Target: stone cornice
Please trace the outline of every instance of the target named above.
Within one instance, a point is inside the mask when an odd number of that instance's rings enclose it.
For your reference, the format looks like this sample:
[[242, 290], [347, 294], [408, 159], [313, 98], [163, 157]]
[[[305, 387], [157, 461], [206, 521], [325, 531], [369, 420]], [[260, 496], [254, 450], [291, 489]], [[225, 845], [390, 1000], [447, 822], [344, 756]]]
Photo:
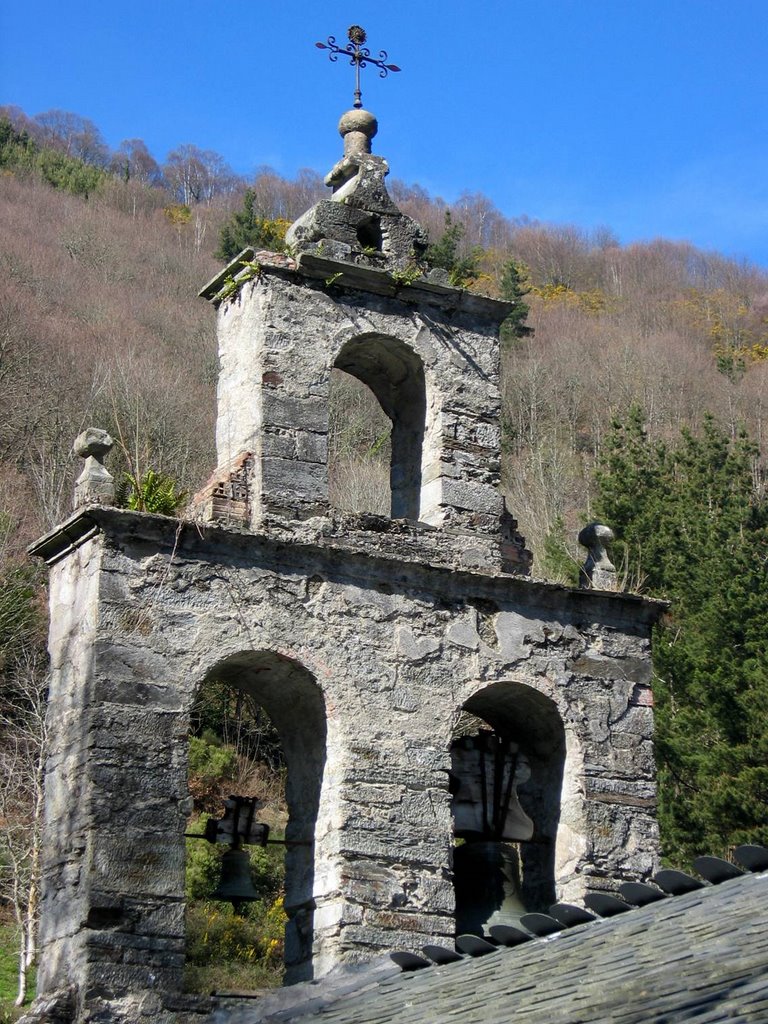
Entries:
[[373, 517], [347, 517], [343, 528], [334, 536], [331, 520], [322, 519], [299, 522], [276, 521], [266, 524], [264, 532], [257, 533], [225, 526], [93, 505], [82, 510], [28, 547], [28, 553], [53, 565], [100, 532], [114, 544], [145, 541], [183, 557], [217, 561], [224, 554], [242, 559], [245, 565], [265, 556], [278, 559], [282, 566], [302, 571], [311, 558], [331, 574], [359, 575], [366, 582], [386, 581], [393, 586], [415, 586], [446, 595], [464, 595], [505, 602], [517, 600], [523, 605], [609, 623], [634, 623], [649, 629], [669, 607], [668, 602], [626, 593], [580, 589], [483, 568], [468, 570], [451, 563], [451, 552], [460, 548], [465, 537], [416, 523]]
[[282, 276], [299, 274], [304, 277], [337, 289], [350, 289], [371, 294], [395, 298], [412, 305], [429, 305], [450, 312], [462, 312], [499, 324], [513, 311], [514, 303], [431, 281], [426, 277], [412, 277], [329, 258], [313, 253], [301, 253], [294, 258], [287, 255], [247, 248], [224, 268], [201, 289], [198, 295], [218, 306], [226, 297], [223, 293], [230, 282], [245, 281], [254, 278], [254, 271], [247, 265], [258, 264], [260, 273]]

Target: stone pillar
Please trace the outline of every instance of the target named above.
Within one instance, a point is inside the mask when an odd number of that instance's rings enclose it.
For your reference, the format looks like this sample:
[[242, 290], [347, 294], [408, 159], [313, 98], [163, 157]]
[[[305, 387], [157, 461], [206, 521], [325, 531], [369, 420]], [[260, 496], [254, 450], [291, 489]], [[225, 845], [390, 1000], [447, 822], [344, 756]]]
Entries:
[[[165, 667], [146, 639], [150, 621], [139, 612], [128, 622], [109, 624], [108, 581], [102, 571], [103, 538], [97, 534], [52, 568], [50, 592], [51, 607], [49, 724], [50, 746], [45, 775], [45, 811], [38, 993], [43, 994], [74, 984], [82, 998], [118, 998], [130, 992], [181, 989], [184, 954], [184, 823], [186, 816], [186, 760], [178, 694], [163, 681]], [[114, 627], [137, 640], [117, 643], [109, 639]]]

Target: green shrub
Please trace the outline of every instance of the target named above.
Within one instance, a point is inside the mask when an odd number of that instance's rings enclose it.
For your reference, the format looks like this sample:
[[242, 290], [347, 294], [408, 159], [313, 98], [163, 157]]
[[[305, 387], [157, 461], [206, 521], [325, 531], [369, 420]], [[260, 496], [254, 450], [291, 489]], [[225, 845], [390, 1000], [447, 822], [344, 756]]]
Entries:
[[236, 751], [233, 747], [223, 744], [210, 730], [206, 730], [201, 737], [191, 736], [189, 742], [189, 772], [205, 783], [211, 783], [232, 777], [237, 768], [238, 761]]
[[284, 847], [274, 845], [263, 847], [249, 847], [251, 866], [251, 876], [254, 887], [261, 897], [268, 902], [274, 902], [280, 895], [284, 888], [285, 874]]
[[234, 780], [238, 767], [238, 758], [235, 748], [224, 744], [213, 734], [206, 730], [202, 737], [191, 736], [189, 742], [189, 788], [197, 811], [205, 811], [219, 815], [222, 810], [223, 793], [231, 787], [230, 783]]
[[257, 901], [249, 905], [242, 915], [235, 914], [230, 905], [207, 902], [199, 902], [189, 905], [187, 912], [187, 959], [186, 986], [188, 991], [206, 992], [232, 989], [249, 990], [280, 985], [283, 971], [283, 939], [285, 920], [282, 897], [272, 900]]
[[[185, 887], [187, 899], [192, 901], [208, 899], [217, 886], [220, 877], [221, 865], [221, 847], [216, 847], [204, 841], [188, 839], [186, 843], [186, 864]], [[202, 832], [205, 825], [205, 816], [190, 827], [193, 832]]]

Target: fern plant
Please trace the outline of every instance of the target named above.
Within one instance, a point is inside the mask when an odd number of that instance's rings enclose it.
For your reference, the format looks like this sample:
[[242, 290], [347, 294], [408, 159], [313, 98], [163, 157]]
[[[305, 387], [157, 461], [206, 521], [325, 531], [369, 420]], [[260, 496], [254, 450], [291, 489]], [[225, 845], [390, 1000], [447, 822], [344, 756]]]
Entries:
[[188, 496], [186, 492], [178, 490], [176, 482], [168, 475], [149, 469], [140, 478], [130, 473], [125, 473], [125, 482], [127, 490], [125, 505], [130, 510], [146, 512], [174, 517]]

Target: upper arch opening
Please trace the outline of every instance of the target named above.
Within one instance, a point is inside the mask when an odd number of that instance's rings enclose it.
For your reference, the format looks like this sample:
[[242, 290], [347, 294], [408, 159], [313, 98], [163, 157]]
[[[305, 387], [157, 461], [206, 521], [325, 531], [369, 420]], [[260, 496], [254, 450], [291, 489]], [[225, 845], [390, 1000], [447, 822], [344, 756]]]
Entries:
[[348, 341], [338, 355], [333, 367], [354, 376], [369, 388], [392, 423], [390, 479], [392, 518], [419, 519], [421, 500], [422, 453], [424, 442], [426, 411], [426, 388], [423, 364], [418, 354], [398, 339], [379, 335], [364, 335]]
[[511, 681], [500, 681], [480, 690], [465, 703], [464, 710], [484, 720], [497, 732], [516, 742], [534, 756], [545, 758], [564, 752], [565, 739], [564, 728], [559, 712], [551, 699], [534, 688], [523, 683]]

